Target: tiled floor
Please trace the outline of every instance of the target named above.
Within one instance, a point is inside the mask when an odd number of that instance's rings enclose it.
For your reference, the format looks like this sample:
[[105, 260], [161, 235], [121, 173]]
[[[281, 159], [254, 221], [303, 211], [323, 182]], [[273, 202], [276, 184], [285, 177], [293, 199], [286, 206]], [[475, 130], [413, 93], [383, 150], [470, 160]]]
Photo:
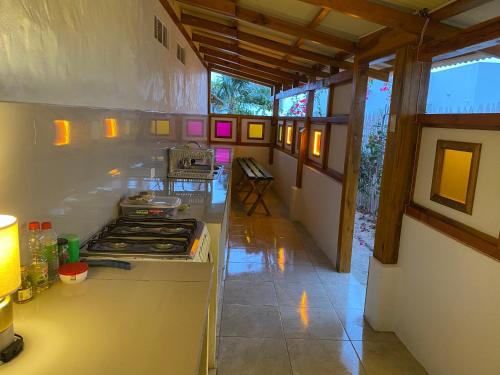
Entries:
[[[245, 215], [244, 208], [236, 196], [233, 200], [227, 270], [225, 277], [219, 351], [218, 375], [338, 375], [349, 374], [384, 375], [427, 374], [394, 334], [374, 332], [364, 320], [363, 316], [366, 282], [366, 272], [361, 265], [351, 274], [340, 274], [334, 271], [327, 258], [316, 246], [303, 227], [286, 219], [286, 209], [271, 192], [266, 200], [274, 216], [266, 217], [258, 212], [249, 218]], [[365, 261], [366, 256], [362, 254], [352, 259]]]

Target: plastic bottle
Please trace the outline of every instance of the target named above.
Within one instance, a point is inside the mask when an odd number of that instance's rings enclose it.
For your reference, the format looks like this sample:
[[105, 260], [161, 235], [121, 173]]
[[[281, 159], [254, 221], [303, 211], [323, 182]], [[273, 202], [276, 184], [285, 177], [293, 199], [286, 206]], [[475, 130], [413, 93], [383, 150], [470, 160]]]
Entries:
[[48, 267], [48, 278], [50, 283], [56, 282], [59, 278], [58, 274], [59, 262], [58, 250], [57, 237], [56, 233], [52, 230], [52, 226], [51, 222], [43, 222], [41, 226], [42, 230], [41, 235], [41, 242], [42, 250], [44, 254], [47, 261]]
[[32, 255], [33, 260], [31, 266], [31, 277], [35, 293], [40, 293], [49, 288], [48, 275], [48, 266], [47, 261], [41, 247], [40, 238], [40, 222], [30, 222], [28, 228], [29, 231], [28, 236], [27, 243], [29, 251]]

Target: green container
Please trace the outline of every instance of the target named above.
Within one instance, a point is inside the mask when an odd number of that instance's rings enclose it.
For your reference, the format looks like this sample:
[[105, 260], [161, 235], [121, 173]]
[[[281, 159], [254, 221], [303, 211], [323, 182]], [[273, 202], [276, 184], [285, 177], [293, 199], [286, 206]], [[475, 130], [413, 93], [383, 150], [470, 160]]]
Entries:
[[80, 240], [78, 236], [73, 234], [64, 234], [59, 236], [59, 237], [64, 238], [69, 241], [68, 242], [69, 263], [78, 262], [79, 260], [79, 256]]

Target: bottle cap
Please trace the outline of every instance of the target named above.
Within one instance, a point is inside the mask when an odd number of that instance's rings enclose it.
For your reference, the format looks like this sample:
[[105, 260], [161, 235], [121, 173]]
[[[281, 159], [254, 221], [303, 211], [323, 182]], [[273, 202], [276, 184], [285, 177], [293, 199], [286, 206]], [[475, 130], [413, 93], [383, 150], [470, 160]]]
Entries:
[[37, 221], [33, 221], [28, 224], [28, 229], [31, 230], [39, 230], [40, 228], [40, 223]]
[[43, 222], [41, 225], [42, 230], [47, 230], [52, 228], [52, 226], [51, 222]]

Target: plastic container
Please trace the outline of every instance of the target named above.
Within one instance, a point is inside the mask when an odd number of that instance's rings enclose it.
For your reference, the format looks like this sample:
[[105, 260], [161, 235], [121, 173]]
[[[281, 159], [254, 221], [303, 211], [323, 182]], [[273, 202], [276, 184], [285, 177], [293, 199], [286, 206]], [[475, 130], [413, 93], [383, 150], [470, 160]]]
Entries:
[[156, 196], [150, 203], [136, 202], [126, 199], [120, 203], [123, 215], [128, 216], [160, 216], [167, 217], [176, 216], [178, 208], [181, 204], [181, 199], [174, 196]]
[[41, 246], [47, 260], [48, 268], [48, 272], [49, 282], [52, 283], [56, 282], [58, 280], [58, 276], [59, 260], [58, 251], [57, 236], [55, 232], [53, 231], [51, 222], [43, 222], [41, 226]]
[[66, 239], [68, 242], [69, 263], [78, 262], [79, 260], [80, 240], [78, 236], [74, 234], [64, 234], [59, 237]]
[[68, 263], [60, 266], [58, 271], [60, 280], [64, 283], [69, 284], [74, 284], [79, 283], [83, 281], [87, 278], [88, 270], [88, 264], [81, 262], [77, 262], [73, 263]]
[[33, 285], [34, 292], [38, 294], [49, 288], [48, 269], [48, 264], [40, 242], [40, 223], [36, 221], [34, 222], [30, 222], [28, 226], [29, 232], [27, 242], [28, 251], [32, 254], [32, 262], [30, 266], [30, 275]]

